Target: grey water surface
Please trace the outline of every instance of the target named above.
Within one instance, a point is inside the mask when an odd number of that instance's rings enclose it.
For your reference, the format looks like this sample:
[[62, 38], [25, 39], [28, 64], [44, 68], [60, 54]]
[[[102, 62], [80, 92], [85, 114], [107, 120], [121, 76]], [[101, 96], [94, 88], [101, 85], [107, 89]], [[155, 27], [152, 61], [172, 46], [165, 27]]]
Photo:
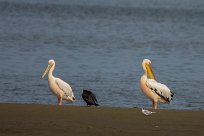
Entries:
[[[89, 89], [93, 91], [98, 99], [100, 105], [104, 106], [119, 107], [151, 107], [151, 102], [144, 96], [139, 87], [139, 79], [143, 72], [141, 65], [143, 58], [149, 58], [152, 62], [152, 66], [158, 80], [166, 85], [175, 92], [174, 100], [169, 104], [159, 105], [159, 108], [168, 109], [177, 109], [200, 110], [204, 109], [204, 0], [113, 0], [28, 0], [0, 0], [0, 103], [16, 103], [57, 104], [57, 99], [49, 90], [47, 83], [47, 78], [40, 79], [42, 73], [45, 69], [49, 59], [54, 59], [57, 63], [53, 74], [70, 84], [74, 91], [75, 96], [77, 100], [74, 105], [84, 106], [85, 104], [81, 97], [82, 89]], [[69, 103], [64, 101], [64, 104], [72, 105]]]

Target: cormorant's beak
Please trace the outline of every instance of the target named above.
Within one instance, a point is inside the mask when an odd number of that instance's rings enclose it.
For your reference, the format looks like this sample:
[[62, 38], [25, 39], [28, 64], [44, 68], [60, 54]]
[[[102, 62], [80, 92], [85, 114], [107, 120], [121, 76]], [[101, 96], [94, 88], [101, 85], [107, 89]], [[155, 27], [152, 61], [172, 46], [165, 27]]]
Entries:
[[152, 79], [156, 80], [156, 78], [152, 69], [151, 64], [146, 64], [145, 67], [146, 65], [147, 72], [151, 80]]
[[46, 69], [43, 73], [41, 79], [44, 78], [44, 77], [48, 72], [50, 70], [51, 66], [49, 63]]

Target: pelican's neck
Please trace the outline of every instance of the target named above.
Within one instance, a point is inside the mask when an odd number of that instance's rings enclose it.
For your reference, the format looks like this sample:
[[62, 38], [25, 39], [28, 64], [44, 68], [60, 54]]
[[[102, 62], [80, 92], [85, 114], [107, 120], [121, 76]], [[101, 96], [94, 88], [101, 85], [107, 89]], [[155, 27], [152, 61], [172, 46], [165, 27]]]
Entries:
[[144, 71], [143, 76], [146, 76], [147, 78], [147, 70], [144, 62], [142, 65]]
[[48, 78], [54, 77], [53, 76], [53, 72], [55, 67], [55, 63], [50, 69], [48, 74]]
[[140, 87], [142, 91], [143, 91], [146, 86], [147, 76], [147, 71], [146, 67], [144, 63], [142, 63], [142, 65], [144, 72], [140, 79]]

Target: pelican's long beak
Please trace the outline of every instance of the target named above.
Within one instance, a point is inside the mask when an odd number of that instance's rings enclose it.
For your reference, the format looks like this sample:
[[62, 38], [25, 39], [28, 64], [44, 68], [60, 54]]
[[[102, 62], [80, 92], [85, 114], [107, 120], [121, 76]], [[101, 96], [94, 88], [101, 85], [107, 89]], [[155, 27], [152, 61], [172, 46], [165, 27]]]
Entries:
[[43, 73], [41, 78], [45, 78], [43, 77], [47, 74], [51, 67], [52, 66], [48, 64], [47, 68], [46, 69]]
[[157, 80], [156, 79], [156, 78], [152, 69], [151, 65], [150, 64], [146, 64], [146, 66], [147, 72], [150, 78], [151, 79]]

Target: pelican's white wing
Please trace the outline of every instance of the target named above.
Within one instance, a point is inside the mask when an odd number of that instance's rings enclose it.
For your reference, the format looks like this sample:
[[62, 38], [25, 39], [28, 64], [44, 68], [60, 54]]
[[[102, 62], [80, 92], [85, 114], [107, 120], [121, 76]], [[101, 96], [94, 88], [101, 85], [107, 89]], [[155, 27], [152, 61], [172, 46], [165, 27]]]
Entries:
[[173, 94], [167, 86], [156, 81], [152, 79], [147, 79], [146, 83], [147, 87], [148, 87], [158, 95], [162, 98], [168, 102], [170, 102], [172, 100]]
[[64, 93], [67, 97], [69, 96], [70, 97], [74, 97], [74, 95], [72, 89], [69, 84], [68, 84], [59, 78], [56, 78], [55, 81], [59, 87]]

